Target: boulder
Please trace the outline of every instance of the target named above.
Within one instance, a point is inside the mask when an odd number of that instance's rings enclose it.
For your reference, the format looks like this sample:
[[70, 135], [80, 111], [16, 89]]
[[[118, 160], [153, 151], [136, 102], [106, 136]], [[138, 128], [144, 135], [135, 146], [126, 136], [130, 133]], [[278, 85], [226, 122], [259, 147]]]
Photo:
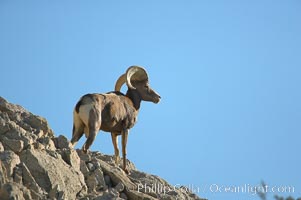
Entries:
[[54, 143], [56, 148], [59, 149], [65, 149], [70, 148], [71, 144], [65, 136], [61, 135], [58, 137], [53, 138]]
[[[55, 158], [50, 155], [45, 151], [39, 150], [26, 150], [21, 153], [20, 157], [21, 161], [25, 163], [34, 179], [40, 187], [44, 188], [46, 192], [50, 192], [55, 193], [63, 192], [65, 194], [65, 198], [70, 199], [75, 199], [77, 194], [78, 193], [86, 188], [83, 175], [79, 173], [74, 169], [69, 167], [61, 158]], [[57, 189], [60, 188], [60, 190]]]
[[12, 183], [7, 183], [3, 185], [0, 189], [0, 194], [1, 200], [31, 200], [33, 199], [30, 192], [27, 188], [22, 185], [17, 183], [11, 182]]
[[2, 140], [5, 145], [5, 149], [7, 150], [11, 150], [16, 153], [20, 153], [23, 149], [24, 145], [24, 142], [21, 140], [14, 139], [10, 139], [6, 137], [2, 137]]
[[57, 151], [61, 156], [64, 161], [69, 165], [73, 167], [73, 168], [79, 172], [80, 172], [80, 159], [77, 153], [74, 149], [61, 149], [57, 150]]
[[36, 182], [34, 178], [31, 174], [25, 163], [21, 163], [20, 165], [22, 168], [23, 185], [30, 189], [35, 194], [45, 194], [45, 191], [41, 189], [39, 185]]
[[7, 179], [11, 179], [13, 175], [14, 169], [20, 162], [18, 155], [16, 155], [13, 151], [7, 150], [5, 151], [0, 152], [0, 164], [4, 170], [6, 172], [2, 175], [7, 177]]

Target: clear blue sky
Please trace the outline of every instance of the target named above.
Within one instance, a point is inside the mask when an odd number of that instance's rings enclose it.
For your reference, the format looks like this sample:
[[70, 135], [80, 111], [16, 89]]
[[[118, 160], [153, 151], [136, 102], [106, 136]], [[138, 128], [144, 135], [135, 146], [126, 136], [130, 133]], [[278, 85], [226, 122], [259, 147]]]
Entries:
[[[0, 0], [0, 94], [10, 102], [19, 104], [34, 113], [46, 118], [57, 135], [63, 134], [70, 139], [72, 126], [72, 111], [75, 104], [81, 96], [87, 93], [112, 91], [117, 78], [132, 64], [144, 66], [148, 71], [152, 87], [158, 91], [163, 98], [159, 105], [143, 102], [136, 126], [131, 130], [128, 147], [128, 157], [140, 170], [161, 176], [173, 184], [190, 185], [206, 189], [198, 195], [212, 199], [260, 199], [249, 193], [212, 193], [209, 188], [213, 184], [228, 186], [238, 186], [246, 184], [256, 186], [264, 179], [269, 186], [294, 186], [296, 192], [282, 195], [301, 196], [300, 154], [301, 124], [301, 2], [296, 0], [281, 1], [275, 0], [232, 1], [72, 1], [18, 1]], [[108, 154], [114, 154], [109, 133], [100, 132], [91, 149]], [[83, 137], [77, 147], [80, 148], [84, 141]], [[268, 197], [272, 199], [273, 193], [269, 193]]]

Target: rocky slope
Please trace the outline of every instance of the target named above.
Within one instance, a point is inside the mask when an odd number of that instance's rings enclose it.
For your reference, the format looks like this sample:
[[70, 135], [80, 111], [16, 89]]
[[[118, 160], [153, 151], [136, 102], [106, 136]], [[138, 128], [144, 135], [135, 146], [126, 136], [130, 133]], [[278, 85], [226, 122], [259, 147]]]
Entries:
[[74, 199], [87, 200], [93, 199], [98, 200], [125, 199], [136, 200], [150, 199], [148, 200], [163, 199], [173, 200], [178, 199], [185, 200], [200, 199], [199, 197], [191, 193], [188, 188], [182, 187], [175, 187], [169, 184], [164, 180], [157, 176], [138, 171], [132, 163], [128, 162], [130, 175], [126, 175], [120, 167], [115, 165], [113, 157], [97, 152], [92, 152], [85, 154], [80, 150], [75, 150], [70, 148], [70, 144], [66, 137], [62, 136], [56, 137], [45, 119], [29, 112], [20, 106], [12, 104], [0, 97], [0, 200], [13, 199], [17, 200], [28, 199], [61, 199], [72, 200]]

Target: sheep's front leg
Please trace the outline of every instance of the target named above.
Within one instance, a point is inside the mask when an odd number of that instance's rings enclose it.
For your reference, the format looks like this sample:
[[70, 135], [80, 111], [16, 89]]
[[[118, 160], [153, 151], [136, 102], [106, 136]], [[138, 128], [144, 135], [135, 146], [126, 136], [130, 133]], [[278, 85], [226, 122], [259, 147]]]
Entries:
[[127, 175], [128, 174], [129, 174], [128, 170], [126, 168], [126, 152], [127, 154], [126, 148], [128, 136], [129, 130], [127, 129], [123, 131], [122, 134], [122, 146], [123, 162], [123, 169]]
[[114, 148], [115, 159], [115, 163], [118, 165], [120, 161], [119, 151], [118, 144], [118, 133], [114, 132], [112, 132], [111, 135], [112, 141]]

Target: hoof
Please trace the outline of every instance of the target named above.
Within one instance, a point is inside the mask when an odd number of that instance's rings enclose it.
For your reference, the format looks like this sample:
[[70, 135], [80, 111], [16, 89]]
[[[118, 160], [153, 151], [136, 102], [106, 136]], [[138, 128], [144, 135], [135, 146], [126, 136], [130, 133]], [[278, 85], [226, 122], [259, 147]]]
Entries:
[[120, 157], [119, 156], [115, 156], [114, 160], [116, 165], [119, 165], [120, 163]]
[[87, 154], [89, 151], [88, 149], [82, 148], [83, 153]]
[[129, 175], [130, 174], [128, 170], [127, 169], [123, 169], [126, 174]]

